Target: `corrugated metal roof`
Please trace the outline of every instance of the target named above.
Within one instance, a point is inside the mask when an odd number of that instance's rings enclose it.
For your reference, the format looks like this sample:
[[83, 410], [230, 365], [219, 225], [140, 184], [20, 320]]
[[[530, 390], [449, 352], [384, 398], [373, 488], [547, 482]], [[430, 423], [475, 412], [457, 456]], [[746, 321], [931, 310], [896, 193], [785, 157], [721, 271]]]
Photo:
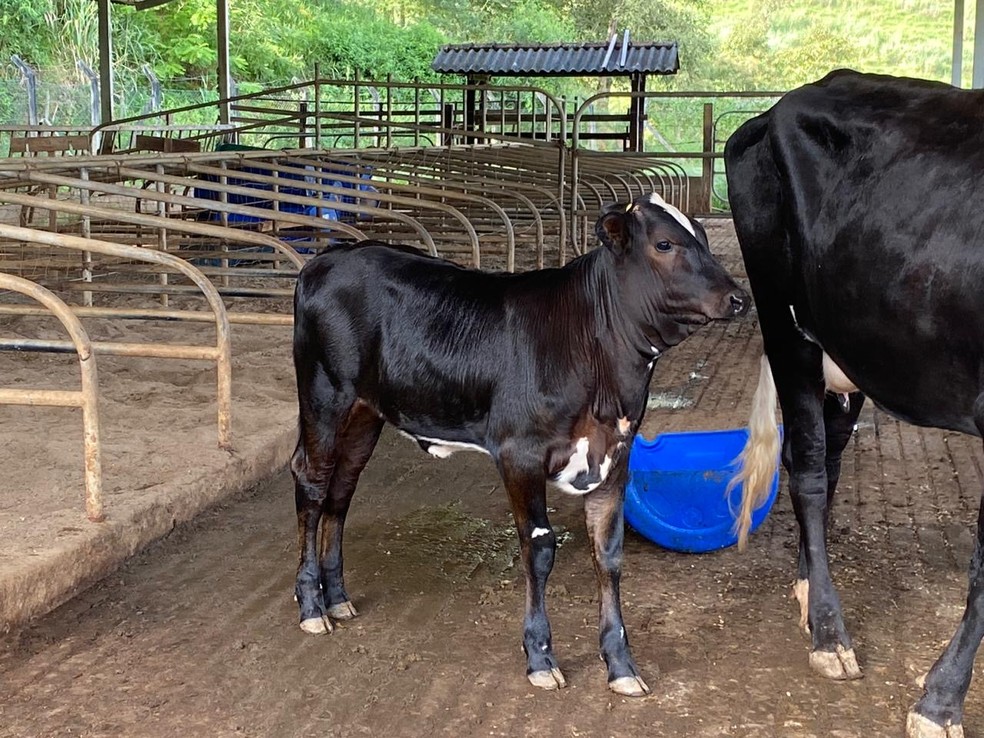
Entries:
[[631, 42], [623, 47], [622, 37], [616, 36], [614, 42], [529, 45], [468, 44], [443, 46], [432, 63], [432, 68], [439, 73], [484, 74], [495, 76], [600, 75], [627, 75], [635, 73], [672, 74], [679, 70], [678, 42]]

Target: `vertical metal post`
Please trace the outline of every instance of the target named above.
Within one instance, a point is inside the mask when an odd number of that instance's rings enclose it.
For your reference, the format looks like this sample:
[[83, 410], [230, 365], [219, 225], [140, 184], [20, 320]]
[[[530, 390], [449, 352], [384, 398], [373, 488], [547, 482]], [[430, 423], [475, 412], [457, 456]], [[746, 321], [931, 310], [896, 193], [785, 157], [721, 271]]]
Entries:
[[147, 78], [151, 87], [151, 96], [149, 102], [144, 108], [144, 113], [155, 113], [161, 110], [163, 102], [161, 85], [159, 80], [154, 72], [152, 67], [148, 63], [144, 63], [141, 67], [142, 72]]
[[18, 55], [14, 54], [11, 58], [12, 63], [16, 66], [21, 73], [26, 87], [28, 108], [28, 124], [31, 126], [37, 126], [39, 122], [37, 110], [37, 81], [36, 74], [33, 68], [21, 59]]
[[231, 95], [231, 86], [229, 56], [229, 23], [228, 0], [216, 0], [217, 50], [217, 56], [218, 66], [217, 71], [218, 81], [220, 104], [220, 124], [230, 124], [230, 113], [228, 99]]
[[301, 149], [307, 148], [307, 140], [308, 136], [307, 132], [308, 126], [308, 104], [305, 100], [299, 103], [298, 129], [299, 133], [298, 142], [298, 148]]
[[[703, 143], [702, 150], [705, 156], [702, 161], [702, 174], [700, 192], [700, 200], [698, 207], [702, 213], [711, 213], [711, 198], [714, 160], [711, 156], [714, 152], [713, 130], [714, 120], [712, 103], [705, 103], [703, 107]], [[682, 203], [683, 209], [693, 212], [694, 210], [689, 203]], [[663, 193], [665, 198], [667, 193]]]
[[[632, 96], [630, 104], [630, 125], [628, 147], [631, 151], [640, 152], [644, 151], [644, 131], [646, 100], [643, 96]], [[630, 76], [630, 86], [632, 92], [645, 93], [645, 75], [637, 73]]]
[[353, 148], [358, 148], [361, 131], [361, 126], [359, 118], [361, 113], [360, 106], [360, 74], [357, 68], [354, 75], [354, 87], [353, 110], [354, 121], [353, 132]]
[[98, 0], [99, 71], [100, 85], [100, 101], [101, 123], [108, 123], [114, 119], [113, 108], [113, 101], [115, 89], [112, 66], [112, 40], [110, 6], [110, 0]]
[[76, 59], [76, 67], [88, 78], [90, 85], [90, 120], [93, 127], [98, 126], [101, 122], [101, 118], [102, 112], [101, 107], [100, 84], [99, 77], [83, 59]]
[[[162, 164], [158, 164], [155, 168], [158, 178], [155, 183], [155, 188], [157, 192], [162, 194], [166, 192], [166, 186], [162, 179], [164, 175], [164, 168]], [[167, 229], [162, 226], [158, 228], [158, 250], [166, 252], [168, 249], [168, 238]], [[163, 221], [166, 216], [166, 204], [162, 198], [157, 201], [156, 207], [157, 214]], [[161, 272], [158, 276], [159, 284], [166, 288], [169, 281], [167, 273]], [[169, 303], [169, 296], [166, 290], [162, 290], [160, 301], [163, 307], [168, 307]]]
[[972, 87], [976, 89], [984, 88], [984, 0], [977, 0], [976, 5], [972, 81]]
[[[89, 180], [89, 169], [83, 166], [79, 173], [83, 185], [79, 187], [80, 199], [80, 204], [87, 208], [90, 203], [90, 192], [86, 184]], [[92, 269], [92, 254], [88, 251], [82, 251], [82, 280], [86, 283], [91, 283], [93, 274]], [[91, 238], [91, 216], [87, 214], [82, 216], [80, 235], [84, 238]], [[93, 303], [93, 291], [82, 291], [83, 306], [91, 307]]]
[[314, 67], [314, 89], [315, 119], [315, 136], [314, 149], [321, 149], [321, 119], [320, 115], [321, 99], [320, 70], [320, 66], [319, 62], [315, 62]]
[[[219, 178], [220, 189], [219, 194], [219, 201], [224, 205], [228, 204], [228, 177], [224, 172]], [[229, 261], [227, 256], [219, 260], [219, 265], [223, 271], [220, 280], [220, 284], [224, 287], [229, 287], [229, 279], [227, 270], [229, 267]], [[224, 207], [220, 213], [220, 222], [223, 228], [229, 228], [229, 213]], [[227, 241], [223, 240], [220, 249], [223, 253], [229, 252], [229, 246]], [[227, 161], [223, 159], [219, 163], [220, 168], [225, 172], [228, 168]], [[242, 157], [240, 157], [238, 170], [242, 168]]]
[[964, 0], [954, 0], [954, 15], [951, 72], [951, 84], [956, 87], [960, 87], [962, 83], [963, 47], [964, 15]]
[[392, 74], [388, 73], [386, 79], [387, 84], [386, 91], [386, 148], [392, 148], [393, 116], [393, 97]]

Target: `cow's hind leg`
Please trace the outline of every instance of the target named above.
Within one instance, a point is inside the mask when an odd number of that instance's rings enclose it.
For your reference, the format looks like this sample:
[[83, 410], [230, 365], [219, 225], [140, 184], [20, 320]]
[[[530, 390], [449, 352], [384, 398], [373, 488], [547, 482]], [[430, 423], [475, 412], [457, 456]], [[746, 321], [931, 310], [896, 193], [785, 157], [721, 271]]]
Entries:
[[626, 456], [613, 471], [604, 485], [584, 497], [585, 518], [599, 590], [599, 630], [600, 654], [607, 667], [609, 688], [614, 692], [628, 696], [641, 696], [649, 693], [649, 688], [638, 672], [629, 648], [628, 638], [621, 614], [619, 589], [624, 537], [624, 518], [623, 511]]
[[[822, 352], [820, 347], [804, 339], [795, 327], [788, 306], [771, 304], [766, 298], [759, 302], [760, 320], [785, 424], [782, 458], [788, 472], [790, 494], [800, 533], [800, 575], [809, 585], [797, 587], [805, 591], [808, 602], [807, 617], [812, 643], [810, 666], [824, 676], [836, 679], [853, 679], [861, 676], [848, 632], [844, 624], [841, 604], [830, 575], [826, 541], [829, 491], [827, 441], [837, 424], [828, 429], [825, 419], [825, 393], [822, 375]], [[839, 456], [848, 437], [848, 424], [844, 421], [842, 429], [835, 433], [839, 445], [834, 456]]]
[[[824, 536], [826, 540], [831, 508], [840, 476], [843, 452], [850, 438], [866, 398], [859, 391], [850, 394], [847, 406], [843, 406], [841, 396], [828, 393], [824, 399], [824, 423], [826, 440], [825, 461], [827, 492], [826, 516], [824, 523]], [[861, 675], [852, 651], [838, 649], [835, 645], [835, 652], [820, 651], [810, 658], [816, 671], [833, 678], [852, 678]], [[801, 535], [799, 546], [799, 572], [797, 581], [794, 585], [794, 594], [800, 605], [800, 624], [809, 634], [809, 570], [807, 562], [806, 537]], [[790, 462], [786, 461], [787, 469]]]
[[524, 625], [523, 647], [527, 657], [527, 676], [532, 685], [546, 689], [565, 688], [566, 682], [553, 653], [551, 631], [546, 612], [545, 595], [547, 580], [553, 566], [556, 547], [556, 537], [548, 520], [546, 510], [546, 482], [541, 460], [527, 459], [523, 463], [505, 453], [499, 460], [499, 467], [508, 495], [518, 534], [526, 581], [526, 603]]
[[[975, 658], [984, 633], [984, 497], [982, 497], [978, 519], [976, 544], [969, 568], [969, 586], [966, 607], [961, 621], [947, 647], [925, 677], [923, 696], [909, 712], [906, 731], [907, 738], [962, 738], [963, 732], [961, 725], [964, 702], [972, 677]], [[984, 395], [980, 395], [975, 404], [975, 420], [979, 431], [984, 437]]]

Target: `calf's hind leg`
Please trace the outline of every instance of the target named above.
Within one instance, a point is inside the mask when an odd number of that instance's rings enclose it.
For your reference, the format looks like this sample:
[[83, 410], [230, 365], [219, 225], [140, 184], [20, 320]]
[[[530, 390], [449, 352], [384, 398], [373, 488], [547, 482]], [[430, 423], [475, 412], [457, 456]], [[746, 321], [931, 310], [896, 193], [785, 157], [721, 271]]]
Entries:
[[624, 537], [624, 523], [623, 506], [627, 455], [602, 486], [586, 495], [584, 499], [585, 519], [599, 591], [599, 631], [600, 653], [608, 668], [608, 686], [614, 692], [628, 696], [642, 696], [649, 693], [650, 689], [639, 674], [630, 652], [628, 640], [621, 613], [619, 589]]
[[339, 433], [336, 445], [336, 461], [323, 508], [320, 562], [322, 591], [329, 618], [342, 620], [349, 619], [358, 615], [344, 587], [342, 544], [345, 519], [360, 475], [376, 446], [384, 421], [369, 407], [358, 401], [353, 406]]
[[[367, 416], [369, 408], [355, 401], [354, 394], [334, 386], [321, 371], [299, 373], [300, 431], [298, 443], [291, 461], [291, 469], [295, 482], [295, 498], [300, 556], [295, 586], [295, 595], [300, 609], [300, 626], [304, 631], [315, 634], [331, 632], [332, 627], [326, 602], [335, 609], [335, 617], [344, 616], [347, 597], [341, 584], [341, 525], [359, 473], [370, 455], [376, 439], [382, 422], [375, 415]], [[329, 518], [320, 548], [318, 544], [318, 532], [322, 517], [327, 511]], [[347, 447], [346, 440], [355, 438], [354, 453]], [[334, 482], [336, 471], [340, 471], [338, 483]]]

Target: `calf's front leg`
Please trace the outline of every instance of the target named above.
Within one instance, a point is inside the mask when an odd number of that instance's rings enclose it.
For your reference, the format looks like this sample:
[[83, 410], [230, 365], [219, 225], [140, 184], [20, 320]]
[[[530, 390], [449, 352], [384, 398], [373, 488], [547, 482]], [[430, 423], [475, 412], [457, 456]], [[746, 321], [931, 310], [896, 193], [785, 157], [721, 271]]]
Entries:
[[631, 654], [621, 612], [619, 588], [623, 553], [624, 529], [624, 487], [626, 479], [627, 454], [603, 485], [584, 496], [585, 519], [599, 590], [599, 630], [600, 654], [608, 669], [608, 686], [614, 692], [628, 696], [642, 696], [649, 693], [649, 688], [640, 675]]
[[526, 609], [524, 623], [523, 647], [527, 657], [527, 677], [534, 686], [550, 690], [566, 687], [566, 682], [552, 650], [551, 631], [545, 608], [545, 594], [547, 579], [552, 569], [556, 546], [556, 538], [546, 514], [546, 482], [544, 472], [532, 463], [523, 465], [504, 457], [500, 462], [500, 470], [508, 495], [518, 535], [526, 579]]

